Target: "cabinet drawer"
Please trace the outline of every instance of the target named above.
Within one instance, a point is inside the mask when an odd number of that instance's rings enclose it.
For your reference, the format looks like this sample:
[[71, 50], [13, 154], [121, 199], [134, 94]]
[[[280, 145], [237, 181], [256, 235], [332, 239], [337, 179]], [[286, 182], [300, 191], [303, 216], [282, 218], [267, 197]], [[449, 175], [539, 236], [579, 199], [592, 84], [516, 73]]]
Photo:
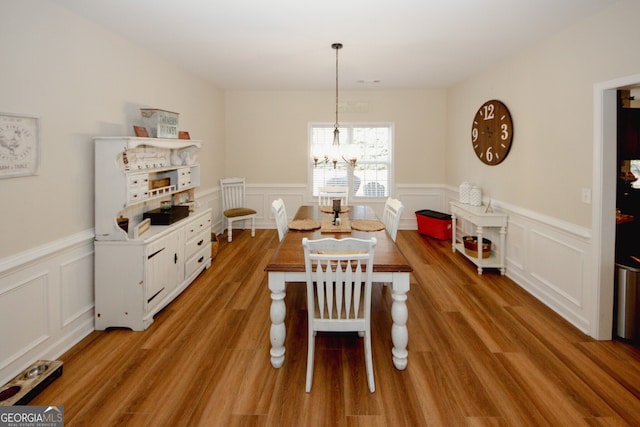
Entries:
[[197, 270], [208, 263], [210, 259], [211, 253], [211, 243], [212, 242], [208, 241], [203, 249], [195, 255], [187, 260], [185, 267], [185, 277], [188, 278]]
[[147, 199], [149, 195], [149, 193], [148, 189], [141, 187], [138, 187], [130, 189], [127, 192], [127, 203], [132, 203]]
[[205, 230], [210, 233], [211, 227], [211, 219], [210, 214], [206, 214], [194, 218], [188, 222], [185, 226], [185, 233], [186, 241], [193, 239], [198, 235]]
[[132, 175], [127, 175], [127, 203], [134, 203], [142, 200], [146, 200], [149, 196], [149, 174], [136, 174]]
[[147, 174], [136, 174], [132, 175], [128, 175], [127, 178], [127, 184], [129, 188], [138, 187], [143, 188], [147, 188], [148, 190], [149, 179], [149, 175]]
[[185, 253], [185, 258], [188, 259], [192, 257], [195, 253], [199, 251], [207, 245], [210, 244], [211, 238], [210, 233], [204, 230], [202, 233], [196, 236], [192, 239], [187, 241]]
[[178, 170], [178, 190], [190, 187], [192, 186], [192, 180], [191, 169], [189, 168], [182, 168]]

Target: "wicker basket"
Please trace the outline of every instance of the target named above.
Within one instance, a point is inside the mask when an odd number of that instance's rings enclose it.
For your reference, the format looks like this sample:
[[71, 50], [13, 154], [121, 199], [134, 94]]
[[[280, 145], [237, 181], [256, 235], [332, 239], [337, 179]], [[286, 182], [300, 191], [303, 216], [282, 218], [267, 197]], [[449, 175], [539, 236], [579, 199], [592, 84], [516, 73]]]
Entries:
[[[465, 252], [468, 255], [477, 258], [478, 256], [478, 245], [477, 236], [464, 236], [463, 241]], [[482, 258], [487, 258], [490, 256], [491, 246], [491, 240], [484, 238], [482, 240]]]

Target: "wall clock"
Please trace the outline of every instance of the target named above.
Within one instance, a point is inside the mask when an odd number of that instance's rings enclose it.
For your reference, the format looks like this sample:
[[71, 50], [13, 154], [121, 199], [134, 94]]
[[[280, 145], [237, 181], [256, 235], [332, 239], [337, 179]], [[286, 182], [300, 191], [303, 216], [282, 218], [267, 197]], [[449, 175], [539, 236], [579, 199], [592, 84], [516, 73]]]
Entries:
[[491, 100], [486, 102], [480, 107], [475, 115], [472, 126], [471, 135], [473, 149], [478, 158], [487, 165], [496, 165], [502, 162], [508, 155], [511, 145], [513, 137], [513, 125], [511, 116], [509, 111], [505, 104], [497, 100]]

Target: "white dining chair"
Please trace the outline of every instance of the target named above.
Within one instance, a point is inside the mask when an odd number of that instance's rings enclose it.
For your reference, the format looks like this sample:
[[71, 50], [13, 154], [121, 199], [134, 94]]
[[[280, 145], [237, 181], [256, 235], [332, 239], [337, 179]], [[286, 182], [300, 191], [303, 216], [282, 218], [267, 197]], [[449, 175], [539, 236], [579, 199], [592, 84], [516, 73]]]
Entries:
[[375, 389], [371, 342], [371, 287], [374, 253], [377, 241], [375, 237], [368, 240], [349, 238], [338, 239], [328, 238], [313, 240], [303, 238], [302, 243], [304, 251], [307, 292], [308, 332], [308, 348], [306, 382], [306, 392], [310, 392], [312, 386], [314, 366], [315, 338], [317, 332], [356, 332], [364, 338], [365, 366], [369, 391], [373, 393]]
[[255, 220], [257, 213], [255, 210], [246, 207], [245, 196], [245, 178], [225, 178], [220, 180], [222, 199], [222, 204], [223, 214], [227, 222], [227, 226], [228, 242], [232, 242], [232, 228], [233, 222], [239, 221], [243, 221], [243, 229], [245, 220], [251, 220], [251, 237], [255, 237]]
[[386, 202], [384, 208], [382, 221], [384, 224], [387, 231], [395, 243], [396, 238], [402, 213], [404, 209], [404, 205], [397, 199], [389, 197]]
[[271, 210], [273, 214], [275, 219], [278, 232], [279, 239], [281, 242], [284, 238], [288, 230], [288, 223], [285, 204], [281, 198], [272, 201]]
[[318, 202], [319, 206], [332, 206], [333, 200], [336, 199], [341, 199], [341, 206], [345, 206], [348, 205], [348, 186], [326, 186], [324, 187], [319, 187], [318, 192]]

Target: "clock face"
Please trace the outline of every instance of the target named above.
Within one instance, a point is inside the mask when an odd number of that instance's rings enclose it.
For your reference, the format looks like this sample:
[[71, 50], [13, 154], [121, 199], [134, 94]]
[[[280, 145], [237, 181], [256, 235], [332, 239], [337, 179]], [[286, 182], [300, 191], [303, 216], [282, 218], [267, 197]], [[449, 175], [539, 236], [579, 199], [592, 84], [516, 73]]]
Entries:
[[496, 165], [500, 163], [505, 159], [509, 152], [513, 137], [513, 126], [511, 116], [509, 111], [505, 104], [497, 100], [490, 100], [483, 104], [476, 113], [473, 121], [471, 133], [472, 146], [478, 158], [487, 165]]

